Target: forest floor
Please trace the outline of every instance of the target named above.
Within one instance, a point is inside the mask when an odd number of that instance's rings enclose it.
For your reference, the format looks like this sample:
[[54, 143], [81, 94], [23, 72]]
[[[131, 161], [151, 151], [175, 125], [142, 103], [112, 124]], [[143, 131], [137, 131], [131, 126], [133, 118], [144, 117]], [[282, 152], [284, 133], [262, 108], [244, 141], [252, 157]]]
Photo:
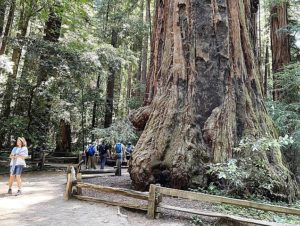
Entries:
[[[21, 226], [42, 225], [64, 225], [68, 226], [95, 225], [122, 226], [133, 226], [137, 225], [150, 226], [176, 226], [199, 225], [228, 225], [226, 224], [218, 224], [218, 218], [196, 218], [192, 215], [178, 212], [166, 211], [160, 214], [159, 219], [152, 220], [147, 218], [145, 212], [126, 209], [112, 206], [81, 201], [72, 199], [68, 201], [64, 200], [63, 195], [65, 190], [66, 176], [66, 172], [32, 172], [24, 173], [23, 178], [23, 195], [19, 196], [9, 196], [6, 194], [7, 190], [7, 175], [0, 176], [0, 226], [18, 225]], [[121, 177], [117, 177], [112, 174], [100, 177], [85, 179], [84, 182], [119, 187], [130, 188], [130, 178], [125, 168]], [[217, 207], [206, 203], [194, 202], [188, 200], [169, 198], [162, 199], [166, 204], [176, 206], [198, 208], [202, 210], [218, 211]], [[83, 190], [83, 195], [105, 198], [109, 200], [133, 202], [132, 200], [116, 195], [111, 196], [109, 193], [97, 193], [90, 190]], [[16, 185], [13, 186], [13, 194], [16, 194]]]
[[[127, 210], [120, 208], [121, 214], [118, 214], [118, 207], [110, 206], [103, 204], [96, 204], [72, 199], [68, 201], [64, 201], [63, 194], [65, 190], [66, 176], [65, 172], [31, 172], [23, 174], [23, 187], [21, 196], [10, 196], [6, 194], [7, 190], [7, 175], [0, 176], [0, 225], [5, 226], [16, 225], [20, 226], [39, 225], [43, 226], [47, 225], [63, 225], [70, 226], [91, 225], [124, 226], [142, 225], [145, 226], [167, 225], [173, 226], [190, 225], [187, 221], [183, 221], [175, 218], [171, 220], [167, 219], [149, 220], [144, 212], [138, 212]], [[13, 195], [17, 190], [15, 183], [13, 189]]]

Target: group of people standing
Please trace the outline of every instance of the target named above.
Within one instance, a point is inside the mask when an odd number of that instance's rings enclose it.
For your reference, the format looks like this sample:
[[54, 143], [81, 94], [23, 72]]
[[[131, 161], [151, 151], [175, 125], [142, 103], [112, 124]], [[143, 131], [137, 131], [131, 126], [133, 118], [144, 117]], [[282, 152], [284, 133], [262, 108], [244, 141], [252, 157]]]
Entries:
[[[116, 175], [121, 176], [121, 165], [123, 161], [129, 161], [134, 148], [130, 141], [126, 146], [120, 142], [115, 144], [113, 150], [111, 145], [107, 144], [103, 141], [98, 145], [95, 143], [91, 143], [84, 152], [82, 157], [83, 157], [86, 163], [86, 169], [91, 168], [96, 169], [97, 153], [99, 158], [100, 169], [104, 169], [105, 163], [106, 165], [107, 158], [115, 157], [116, 161], [117, 170], [116, 171]], [[16, 141], [15, 147], [13, 148], [9, 157], [11, 159], [10, 164], [10, 170], [9, 185], [8, 194], [12, 195], [12, 188], [14, 180], [16, 179], [17, 183], [18, 190], [16, 195], [22, 195], [22, 189], [21, 191], [22, 184], [21, 175], [23, 171], [24, 167], [26, 167], [25, 159], [28, 158], [28, 154], [27, 143], [24, 137], [18, 137]]]
[[111, 158], [116, 159], [116, 167], [117, 165], [116, 175], [121, 175], [121, 165], [123, 161], [127, 161], [128, 162], [131, 157], [132, 152], [134, 147], [133, 146], [129, 141], [126, 146], [120, 142], [116, 143], [113, 148], [113, 150], [110, 144], [105, 143], [105, 141], [102, 141], [98, 146], [96, 142], [92, 143], [91, 142], [83, 153], [82, 156], [85, 161], [86, 165], [86, 169], [96, 169], [96, 163], [97, 161], [100, 165], [100, 169], [104, 169], [104, 167], [108, 158]]

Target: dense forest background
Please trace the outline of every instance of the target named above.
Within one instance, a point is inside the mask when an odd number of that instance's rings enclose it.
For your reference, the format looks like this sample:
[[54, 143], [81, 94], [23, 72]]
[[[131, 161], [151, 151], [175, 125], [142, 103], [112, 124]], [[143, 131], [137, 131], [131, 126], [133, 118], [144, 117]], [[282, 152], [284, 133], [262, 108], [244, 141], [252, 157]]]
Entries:
[[[140, 132], [131, 125], [127, 117], [141, 107], [149, 104], [149, 96], [153, 95], [149, 86], [149, 70], [152, 65], [150, 60], [152, 55], [151, 48], [153, 42], [153, 21], [156, 6], [163, 3], [159, 0], [99, 0], [95, 1], [85, 0], [76, 1], [28, 0], [0, 0], [0, 32], [1, 36], [0, 63], [0, 147], [9, 148], [17, 136], [23, 136], [27, 138], [30, 147], [43, 146], [48, 149], [71, 152], [81, 152], [88, 142], [104, 137], [110, 144], [119, 140], [137, 142]], [[256, 1], [251, 1], [252, 6], [257, 8], [251, 22], [256, 61], [259, 67], [259, 79], [268, 111], [275, 123], [280, 137], [274, 140], [262, 139], [255, 143], [251, 143], [253, 149], [266, 145], [279, 145], [290, 168], [299, 178], [300, 172], [300, 56], [300, 2], [296, 0], [261, 0], [259, 5]], [[236, 149], [241, 149], [247, 145], [247, 141], [243, 141]]]

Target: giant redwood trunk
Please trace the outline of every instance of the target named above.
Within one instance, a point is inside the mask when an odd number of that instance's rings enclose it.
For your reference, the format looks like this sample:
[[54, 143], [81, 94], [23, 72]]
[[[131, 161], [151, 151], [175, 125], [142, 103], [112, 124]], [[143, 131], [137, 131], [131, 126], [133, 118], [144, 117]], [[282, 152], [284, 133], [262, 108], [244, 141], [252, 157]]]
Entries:
[[[129, 169], [134, 187], [141, 190], [146, 190], [151, 183], [160, 183], [165, 186], [183, 189], [193, 185], [206, 186], [208, 182], [205, 172], [209, 163], [222, 163], [234, 157], [233, 148], [243, 139], [255, 140], [263, 136], [271, 138], [278, 136], [274, 126], [265, 109], [258, 76], [258, 70], [255, 60], [249, 25], [251, 13], [249, 0], [210, 0], [157, 0], [151, 54], [150, 77], [148, 83], [148, 95], [145, 102], [151, 103], [151, 112], [145, 128], [136, 146]], [[290, 200], [296, 196], [296, 186], [288, 170], [282, 163], [280, 149], [262, 150], [256, 153], [252, 160], [263, 161], [268, 171], [269, 175], [276, 184], [271, 193]], [[240, 155], [248, 158], [252, 153], [246, 151]]]
[[[288, 24], [287, 6], [287, 2], [283, 1], [280, 3], [274, 3], [271, 9], [271, 22], [270, 29], [271, 27], [270, 33], [271, 39], [272, 61], [272, 69], [273, 73], [278, 72], [284, 68], [282, 67], [290, 62], [290, 53], [289, 40], [288, 33], [283, 31], [283, 29], [286, 29]], [[278, 83], [276, 75], [274, 75], [273, 86], [273, 100], [277, 100], [280, 99], [280, 87]]]

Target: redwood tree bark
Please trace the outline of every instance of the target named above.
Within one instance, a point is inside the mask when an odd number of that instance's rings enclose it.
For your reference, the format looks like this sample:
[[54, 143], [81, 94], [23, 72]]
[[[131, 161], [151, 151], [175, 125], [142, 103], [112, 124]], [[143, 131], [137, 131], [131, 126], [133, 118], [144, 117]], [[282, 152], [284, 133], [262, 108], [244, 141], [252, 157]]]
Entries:
[[60, 122], [60, 133], [57, 134], [56, 143], [56, 151], [61, 152], [70, 152], [71, 150], [71, 128], [70, 123], [63, 119], [61, 119]]
[[[201, 0], [157, 0], [152, 49], [148, 103], [152, 109], [146, 126], [136, 146], [129, 169], [133, 185], [136, 189], [145, 190], [152, 183], [160, 183], [165, 186], [177, 188], [186, 188], [193, 185], [202, 186], [207, 186], [206, 167], [211, 163], [222, 163], [233, 157], [233, 148], [243, 139], [255, 140], [261, 137], [276, 137], [277, 133], [271, 120], [267, 114], [262, 95], [250, 31], [250, 16], [251, 11], [246, 9], [250, 7], [250, 1], [230, 0], [213, 0], [209, 1]], [[297, 187], [288, 170], [282, 163], [281, 154], [279, 149], [258, 152], [255, 158], [264, 162], [269, 170], [270, 176], [278, 184], [272, 193], [292, 200], [296, 195]], [[250, 151], [242, 155], [248, 157], [254, 154]]]
[[[270, 33], [271, 39], [272, 63], [272, 68], [273, 74], [282, 70], [284, 65], [288, 64], [290, 61], [290, 50], [288, 33], [280, 30], [286, 28], [288, 24], [287, 11], [287, 2], [283, 1], [281, 3], [277, 3], [271, 7], [271, 26], [270, 24], [271, 29]], [[273, 100], [277, 100], [280, 99], [280, 87], [278, 83], [276, 75], [274, 75], [273, 82]]]
[[[104, 123], [104, 128], [108, 128], [112, 123], [113, 114], [114, 106], [114, 96], [115, 78], [116, 72], [114, 68], [112, 67], [110, 67], [110, 74], [108, 77], [107, 81], [107, 85], [106, 92], [107, 92], [106, 97], [106, 105]], [[111, 42], [112, 46], [116, 48], [117, 46], [117, 42], [118, 38], [117, 36], [118, 34], [116, 30], [114, 29], [112, 29]]]
[[[146, 85], [147, 73], [148, 59], [148, 46], [149, 36], [149, 32], [148, 29], [146, 33], [143, 37], [143, 41], [142, 58], [142, 68], [141, 79], [141, 83], [144, 85]], [[146, 12], [145, 22], [146, 26], [149, 26], [150, 18], [150, 0], [147, 0], [146, 3], [146, 9], [145, 14]]]
[[[92, 128], [93, 130], [96, 126], [97, 116], [97, 109], [98, 107], [97, 100], [94, 100], [93, 106], [92, 121]], [[97, 77], [96, 88], [96, 93], [98, 94], [100, 86], [100, 73]], [[94, 141], [94, 134], [92, 134], [91, 140]]]

